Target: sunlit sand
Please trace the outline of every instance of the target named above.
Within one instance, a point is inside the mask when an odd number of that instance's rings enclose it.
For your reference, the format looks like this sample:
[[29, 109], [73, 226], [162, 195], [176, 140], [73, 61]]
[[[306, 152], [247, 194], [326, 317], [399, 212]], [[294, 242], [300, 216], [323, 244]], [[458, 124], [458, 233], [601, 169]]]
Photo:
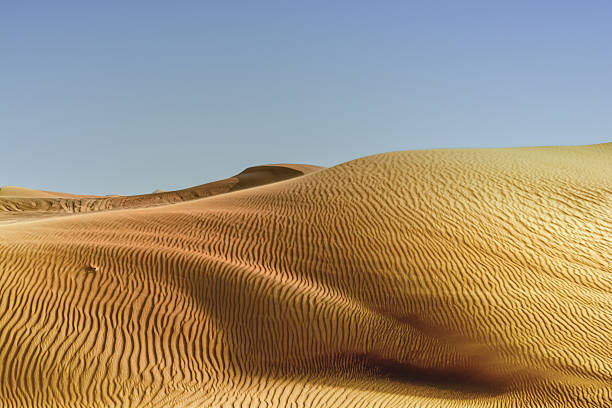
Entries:
[[365, 157], [329, 168], [301, 165], [259, 166], [224, 180], [182, 190], [135, 196], [82, 196], [12, 187], [0, 189], [0, 406], [138, 406], [385, 407], [612, 407], [612, 144], [577, 147], [404, 151]]

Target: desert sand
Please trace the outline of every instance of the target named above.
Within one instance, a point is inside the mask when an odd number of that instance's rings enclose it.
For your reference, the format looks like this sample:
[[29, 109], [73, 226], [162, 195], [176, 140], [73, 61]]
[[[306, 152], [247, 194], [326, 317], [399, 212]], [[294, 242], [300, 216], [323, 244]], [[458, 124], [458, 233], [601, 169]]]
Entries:
[[0, 318], [0, 406], [210, 407], [612, 407], [612, 143], [595, 146], [407, 151], [365, 157], [327, 169], [289, 165], [256, 167], [227, 180], [178, 191], [130, 197], [76, 197], [11, 188], [0, 194]]
[[148, 207], [186, 201], [234, 191], [288, 179], [306, 174], [320, 169], [319, 166], [296, 164], [270, 164], [270, 165], [250, 167], [237, 175], [226, 179], [176, 191], [169, 191], [158, 190], [150, 194], [127, 196], [112, 195], [106, 196], [82, 195], [36, 190], [13, 186], [0, 187], [0, 224], [53, 216], [118, 209]]

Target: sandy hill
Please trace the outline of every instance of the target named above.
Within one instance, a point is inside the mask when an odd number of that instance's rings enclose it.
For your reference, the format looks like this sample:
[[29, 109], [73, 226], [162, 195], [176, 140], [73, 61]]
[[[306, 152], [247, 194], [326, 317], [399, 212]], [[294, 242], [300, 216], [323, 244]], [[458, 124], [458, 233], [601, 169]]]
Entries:
[[0, 406], [63, 406], [462, 407], [612, 407], [612, 144], [591, 146], [502, 149], [412, 151], [371, 156], [280, 182], [196, 200], [155, 207], [109, 211], [0, 225]]
[[96, 197], [98, 196], [84, 195], [80, 195], [56, 192], [47, 191], [31, 189], [22, 187], [12, 186], [5, 186], [0, 188], [0, 198], [79, 198]]
[[45, 217], [108, 210], [157, 206], [196, 199], [262, 185], [284, 180], [310, 173], [322, 169], [318, 166], [299, 164], [270, 164], [261, 166], [250, 167], [237, 175], [226, 179], [175, 191], [159, 191], [149, 194], [126, 196], [115, 195], [107, 196], [96, 196], [78, 195], [37, 190], [20, 187], [7, 186], [0, 188], [0, 223], [5, 223], [28, 220]]

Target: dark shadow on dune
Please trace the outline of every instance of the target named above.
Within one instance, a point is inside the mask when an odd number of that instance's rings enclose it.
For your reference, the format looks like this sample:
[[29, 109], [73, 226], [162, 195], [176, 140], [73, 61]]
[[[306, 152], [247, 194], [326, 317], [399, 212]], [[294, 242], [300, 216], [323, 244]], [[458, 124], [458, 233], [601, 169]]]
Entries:
[[508, 389], [508, 384], [500, 379], [487, 378], [486, 373], [478, 373], [466, 371], [452, 371], [440, 369], [423, 368], [401, 363], [397, 361], [383, 358], [374, 354], [360, 354], [352, 356], [358, 366], [362, 367], [366, 372], [370, 373], [376, 377], [401, 383], [408, 383], [471, 393], [478, 393], [496, 395], [506, 392]]
[[[411, 365], [402, 361], [384, 358], [374, 353], [347, 352], [294, 359], [287, 357], [280, 360], [276, 359], [279, 338], [274, 336], [254, 338], [248, 331], [253, 328], [252, 316], [248, 313], [235, 313], [239, 311], [255, 310], [260, 303], [280, 303], [280, 309], [288, 308], [285, 299], [268, 298], [272, 291], [261, 291], [257, 294], [241, 287], [239, 275], [245, 271], [230, 265], [222, 266], [209, 261], [190, 270], [182, 268], [189, 281], [199, 281], [201, 285], [214, 289], [213, 293], [221, 293], [229, 303], [225, 304], [221, 299], [192, 292], [197, 286], [190, 290], [179, 284], [186, 295], [193, 297], [223, 336], [225, 345], [238, 345], [238, 349], [229, 348], [227, 356], [238, 361], [248, 375], [273, 379], [298, 379], [309, 383], [343, 387], [376, 392], [388, 392], [400, 395], [465, 400], [477, 397], [491, 397], [512, 391], [520, 383], [524, 382], [523, 374], [512, 370], [502, 370], [500, 366], [490, 367], [487, 362], [495, 360], [494, 356], [484, 353], [479, 357], [469, 356], [469, 365], [462, 367], [443, 366], [431, 368]], [[434, 336], [462, 350], [466, 344], [455, 336], [445, 339], [444, 333], [424, 327], [415, 316], [400, 320], [428, 336]], [[405, 339], [405, 347], [411, 348], [411, 339]], [[217, 269], [217, 273], [206, 271], [210, 268]], [[305, 349], [303, 355], [307, 356], [311, 351]], [[250, 339], [249, 344], [243, 343], [246, 339]], [[230, 304], [238, 301], [240, 306]], [[287, 329], [277, 325], [278, 330]], [[278, 320], [276, 324], [284, 324]], [[499, 372], [511, 373], [506, 375]]]
[[238, 181], [230, 189], [230, 191], [235, 191], [286, 180], [304, 175], [304, 172], [294, 168], [282, 166], [276, 166], [265, 165], [250, 167], [233, 177]]
[[398, 395], [453, 400], [465, 400], [494, 397], [514, 391], [519, 380], [509, 377], [505, 380], [487, 378], [485, 373], [463, 372], [459, 371], [451, 372], [441, 369], [426, 369], [383, 358], [372, 354], [357, 354], [355, 355], [336, 355], [319, 359], [322, 366], [333, 364], [334, 368], [321, 368], [303, 367], [299, 365], [279, 366], [273, 363], [267, 364], [261, 362], [250, 369], [252, 375], [281, 380], [290, 378], [301, 382], [331, 387], [336, 386], [364, 391], [390, 393]]

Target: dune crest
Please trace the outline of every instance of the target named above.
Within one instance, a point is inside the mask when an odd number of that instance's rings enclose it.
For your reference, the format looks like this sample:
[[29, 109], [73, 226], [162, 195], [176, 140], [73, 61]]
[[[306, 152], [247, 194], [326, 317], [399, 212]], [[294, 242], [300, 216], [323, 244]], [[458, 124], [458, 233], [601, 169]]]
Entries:
[[184, 189], [173, 191], [158, 190], [150, 194], [126, 196], [115, 195], [103, 196], [92, 196], [34, 190], [21, 187], [7, 186], [0, 188], [0, 224], [53, 216], [74, 214], [119, 209], [148, 207], [168, 204], [196, 199], [276, 182], [304, 175], [322, 168], [318, 166], [299, 164], [271, 164], [269, 165], [251, 167], [233, 177]]
[[48, 191], [39, 190], [31, 189], [23, 187], [11, 186], [0, 187], [0, 198], [68, 198], [66, 197], [75, 198], [81, 198], [98, 197], [100, 196], [84, 195], [80, 195]]
[[[0, 406], [98, 406], [451, 407], [603, 407], [612, 403], [612, 144], [575, 147], [409, 151], [370, 156], [276, 183], [169, 205], [101, 212], [0, 226], [0, 394]], [[252, 177], [277, 177], [292, 171], [259, 166], [218, 187], [225, 192], [240, 184], [252, 186]]]

